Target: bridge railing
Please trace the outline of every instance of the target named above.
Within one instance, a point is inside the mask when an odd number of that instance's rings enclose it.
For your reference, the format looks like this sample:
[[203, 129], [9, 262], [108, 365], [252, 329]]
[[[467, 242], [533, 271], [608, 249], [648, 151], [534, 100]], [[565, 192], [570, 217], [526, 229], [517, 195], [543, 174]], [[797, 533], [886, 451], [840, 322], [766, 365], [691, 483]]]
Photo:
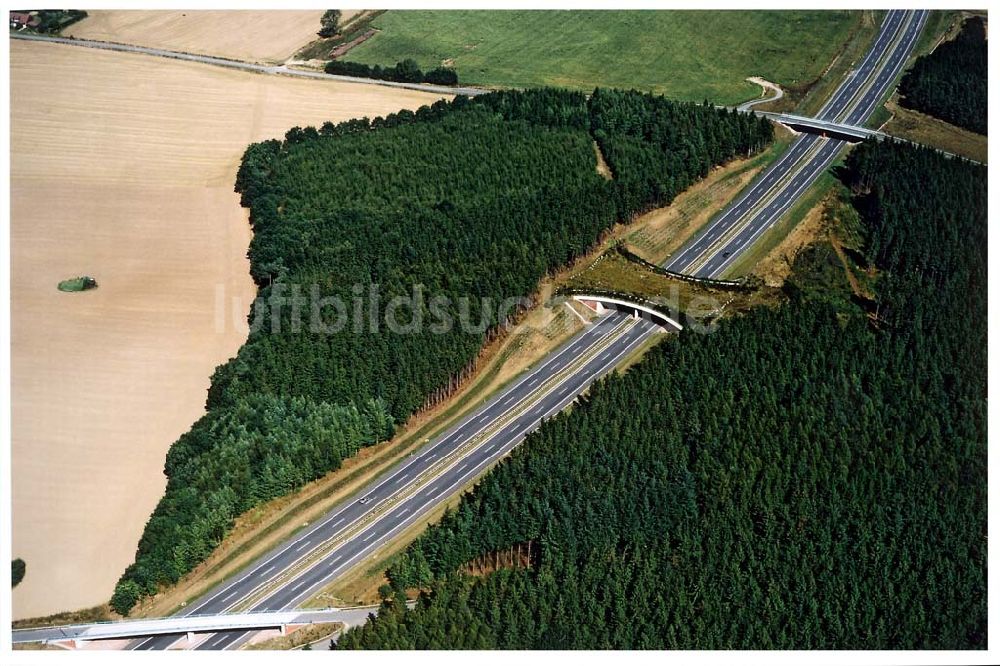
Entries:
[[[333, 607], [320, 609], [293, 609], [277, 611], [250, 611], [243, 613], [212, 613], [124, 620], [110, 620], [74, 625], [60, 625], [15, 629], [12, 633], [13, 643], [29, 642], [73, 640], [94, 640], [110, 638], [192, 632], [217, 631], [230, 627], [251, 629], [312, 622], [314, 617], [323, 621], [334, 621], [322, 616], [360, 610], [378, 611], [376, 606], [355, 606], [340, 608]], [[46, 633], [51, 633], [51, 637], [39, 638]]]

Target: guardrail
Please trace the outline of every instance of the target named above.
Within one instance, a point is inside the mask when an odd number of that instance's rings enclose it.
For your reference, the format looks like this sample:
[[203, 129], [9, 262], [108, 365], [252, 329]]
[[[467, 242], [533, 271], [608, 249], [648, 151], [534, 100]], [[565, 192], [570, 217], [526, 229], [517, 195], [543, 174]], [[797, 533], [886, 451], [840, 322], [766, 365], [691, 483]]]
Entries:
[[646, 260], [627, 249], [623, 244], [617, 244], [614, 249], [628, 261], [638, 264], [658, 274], [671, 278], [717, 288], [730, 290], [751, 291], [757, 288], [756, 284], [744, 278], [737, 280], [724, 280], [694, 276], [670, 270]]

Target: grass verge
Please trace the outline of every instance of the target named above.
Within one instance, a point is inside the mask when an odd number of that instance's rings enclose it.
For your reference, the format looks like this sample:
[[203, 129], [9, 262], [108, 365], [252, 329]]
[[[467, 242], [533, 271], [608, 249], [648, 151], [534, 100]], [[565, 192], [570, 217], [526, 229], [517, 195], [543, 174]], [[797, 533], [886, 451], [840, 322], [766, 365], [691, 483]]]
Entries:
[[891, 117], [882, 129], [887, 134], [942, 150], [986, 164], [988, 160], [988, 137], [981, 135], [948, 123], [935, 117], [902, 107], [898, 103], [898, 98], [895, 94], [887, 103], [886, 107]]
[[22, 629], [40, 627], [99, 622], [114, 619], [108, 603], [94, 607], [75, 611], [60, 613], [48, 616], [15, 620], [11, 623], [13, 629]]
[[341, 24], [338, 34], [332, 37], [315, 39], [299, 49], [292, 57], [292, 61], [328, 60], [333, 49], [337, 47], [348, 43], [356, 39], [369, 30], [372, 20], [385, 11], [383, 10], [362, 10]]
[[825, 102], [830, 98], [852, 69], [862, 60], [874, 41], [885, 15], [885, 11], [864, 10], [859, 13], [851, 33], [839, 51], [814, 84], [805, 89], [786, 89], [786, 96], [781, 100], [782, 106], [771, 110], [791, 111], [808, 116], [816, 115]]
[[248, 644], [241, 649], [248, 650], [287, 650], [300, 649], [332, 637], [336, 633], [343, 629], [343, 624], [338, 622], [320, 623], [304, 626], [285, 636], [277, 636]]

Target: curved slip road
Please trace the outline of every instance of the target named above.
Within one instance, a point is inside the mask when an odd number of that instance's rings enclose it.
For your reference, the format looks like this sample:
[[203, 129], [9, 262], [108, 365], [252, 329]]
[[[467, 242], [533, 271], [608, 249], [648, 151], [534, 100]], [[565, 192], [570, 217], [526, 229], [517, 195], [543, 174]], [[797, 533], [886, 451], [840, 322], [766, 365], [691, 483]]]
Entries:
[[762, 87], [762, 96], [756, 99], [750, 100], [741, 104], [736, 107], [738, 111], [744, 112], [749, 111], [755, 106], [762, 104], [779, 100], [784, 97], [784, 92], [781, 87], [774, 84], [759, 77], [750, 77], [746, 80]]
[[[745, 191], [664, 264], [670, 270], [702, 277], [717, 278], [722, 276], [755, 241], [784, 215], [807, 189], [833, 162], [847, 142], [809, 134], [797, 138], [779, 160], [764, 170]], [[862, 126], [883, 98], [906, 62], [926, 21], [927, 11], [888, 11], [876, 40], [857, 69], [849, 75], [819, 112], [817, 118]]]
[[[440, 437], [432, 441], [377, 480], [329, 512], [317, 522], [258, 559], [236, 579], [222, 584], [184, 610], [183, 615], [295, 608], [341, 574], [370, 557], [386, 542], [420, 521], [440, 503], [460, 490], [521, 442], [543, 420], [561, 411], [591, 384], [658, 331], [659, 327], [644, 319], [636, 320], [621, 312], [612, 312], [569, 340], [540, 365], [517, 380]], [[238, 647], [250, 636], [250, 632], [221, 632], [207, 637], [196, 649], [224, 649]], [[162, 636], [134, 642], [129, 649], [166, 649], [181, 636]]]

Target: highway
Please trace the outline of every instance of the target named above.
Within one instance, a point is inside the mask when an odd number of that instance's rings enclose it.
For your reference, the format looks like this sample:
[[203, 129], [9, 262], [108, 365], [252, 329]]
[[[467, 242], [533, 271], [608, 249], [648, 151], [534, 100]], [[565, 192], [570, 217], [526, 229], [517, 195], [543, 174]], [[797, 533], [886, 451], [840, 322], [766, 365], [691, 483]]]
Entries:
[[[666, 262], [665, 267], [671, 271], [709, 278], [721, 278], [752, 244], [777, 222], [832, 163], [846, 145], [846, 141], [805, 133], [795, 139], [782, 157], [762, 172], [748, 188]], [[907, 61], [926, 21], [927, 11], [892, 10], [887, 13], [876, 39], [860, 64], [841, 84], [817, 115], [818, 119], [863, 126], [886, 94]]]
[[[651, 322], [613, 311], [597, 321], [439, 437], [427, 442], [419, 450], [314, 523], [265, 554], [230, 581], [226, 581], [182, 610], [183, 616], [287, 609], [298, 607], [339, 576], [365, 560], [371, 560], [382, 545], [414, 525], [419, 525], [434, 508], [464, 487], [521, 442], [541, 421], [561, 411], [589, 386], [661, 329]], [[668, 269], [706, 277], [720, 277], [747, 248], [780, 218], [838, 155], [845, 142], [813, 135], [801, 135], [778, 161], [763, 172], [750, 187], [667, 263]], [[907, 60], [926, 18], [926, 12], [889, 11], [874, 43], [858, 68], [844, 81], [820, 112], [819, 118], [861, 125], [870, 116]], [[218, 650], [237, 648], [247, 640], [251, 632], [234, 631], [209, 634], [195, 649]], [[129, 649], [163, 650], [182, 638], [172, 634], [133, 641]], [[280, 68], [240, 63], [238, 68], [277, 74]], [[185, 55], [184, 59], [204, 62], [208, 57]], [[157, 51], [140, 47], [120, 48], [115, 50]], [[319, 74], [315, 78], [345, 78]]]
[[[649, 321], [613, 311], [569, 340], [542, 362], [439, 437], [431, 441], [386, 474], [326, 514], [322, 519], [267, 553], [242, 572], [239, 578], [224, 583], [184, 609], [184, 615], [273, 610], [296, 608], [337, 577], [375, 553], [381, 545], [420, 521], [446, 498], [455, 494], [517, 445], [545, 419], [559, 412], [596, 380], [661, 329]], [[239, 647], [253, 632], [222, 632], [208, 636], [195, 649], [219, 650]], [[183, 637], [174, 634], [134, 641], [130, 649], [163, 650]]]

